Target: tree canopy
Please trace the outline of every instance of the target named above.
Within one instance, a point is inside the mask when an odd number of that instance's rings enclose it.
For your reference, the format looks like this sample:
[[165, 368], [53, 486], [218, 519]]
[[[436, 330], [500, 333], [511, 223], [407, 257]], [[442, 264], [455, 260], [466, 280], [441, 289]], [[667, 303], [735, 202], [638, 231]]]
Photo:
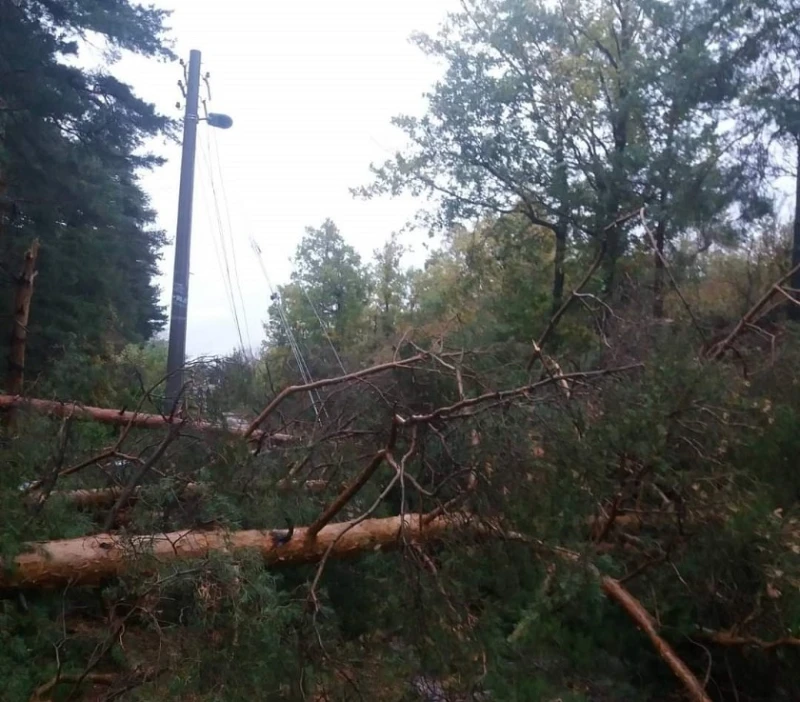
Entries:
[[[139, 182], [141, 172], [162, 162], [145, 150], [150, 137], [172, 135], [173, 123], [116, 78], [108, 68], [123, 50], [161, 59], [173, 58], [166, 35], [167, 12], [123, 0], [57, 2], [4, 0], [0, 5], [0, 172], [5, 191], [0, 247], [3, 270], [0, 296], [10, 302], [10, 290], [24, 251], [35, 237], [41, 242], [39, 275], [36, 282], [36, 306], [30, 320], [30, 370], [41, 370], [45, 359], [72, 345], [88, 348], [149, 339], [164, 323], [154, 279], [165, 238], [154, 226], [155, 215]], [[87, 37], [103, 51], [103, 67], [86, 69]]]
[[261, 353], [191, 361], [182, 402], [167, 416], [159, 399], [167, 348], [145, 340], [159, 323], [151, 276], [161, 240], [136, 176], [159, 161], [142, 153], [147, 137], [171, 132], [170, 123], [109, 76], [75, 67], [85, 37], [100, 35], [107, 48], [168, 58], [163, 12], [123, 2], [0, 2], [0, 66], [35, 72], [40, 82], [1, 72], [4, 203], [0, 246], [15, 256], [37, 235], [44, 251], [28, 337], [39, 355], [64, 348], [19, 395], [0, 395], [0, 670], [4, 700], [297, 700], [588, 702], [791, 702], [800, 698], [800, 400], [799, 225], [783, 212], [775, 179], [799, 181], [797, 4], [789, 0], [464, 0], [437, 34], [414, 39], [444, 70], [423, 114], [395, 119], [409, 143], [357, 192], [372, 197], [406, 191], [434, 196], [422, 219], [438, 237], [419, 266], [409, 266], [403, 233], [375, 232], [371, 256], [356, 249], [332, 219], [304, 229], [289, 278], [272, 296]]

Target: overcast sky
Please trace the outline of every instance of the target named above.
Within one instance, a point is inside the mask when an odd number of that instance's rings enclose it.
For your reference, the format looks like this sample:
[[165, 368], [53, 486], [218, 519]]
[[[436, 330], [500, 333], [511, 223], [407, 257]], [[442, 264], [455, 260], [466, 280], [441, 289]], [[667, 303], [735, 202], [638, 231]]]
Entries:
[[[176, 52], [187, 60], [190, 48], [202, 51], [203, 71], [211, 72], [211, 111], [230, 113], [235, 123], [229, 131], [213, 130], [201, 122], [198, 134], [187, 351], [191, 355], [226, 353], [238, 345], [238, 336], [221, 269], [224, 265], [211, 188], [212, 172], [221, 209], [227, 200], [230, 222], [222, 209], [222, 227], [233, 236], [246, 320], [241, 319], [245, 343], [257, 348], [263, 338], [269, 290], [249, 239], [257, 241], [273, 286], [287, 281], [291, 268], [289, 262], [306, 226], [316, 226], [329, 216], [365, 260], [395, 230], [412, 218], [420, 203], [407, 198], [365, 201], [351, 197], [348, 188], [369, 182], [369, 163], [383, 161], [403, 144], [402, 134], [389, 123], [397, 113], [421, 114], [425, 107], [423, 96], [442, 70], [408, 41], [414, 30], [433, 31], [458, 0], [226, 0], [156, 0], [155, 4], [174, 11], [170, 21]], [[182, 98], [176, 82], [182, 77], [181, 66], [128, 57], [113, 69], [116, 75], [134, 86], [138, 94], [172, 116], [181, 116], [174, 104]], [[167, 165], [145, 176], [143, 182], [159, 215], [159, 225], [174, 238], [179, 180], [180, 146], [156, 144], [157, 150], [169, 159]], [[162, 301], [168, 304], [174, 254], [171, 242], [162, 260]], [[416, 250], [409, 261], [419, 262], [426, 237], [419, 231], [405, 239]], [[219, 180], [215, 153], [219, 154], [223, 182]], [[233, 273], [232, 253], [228, 249], [228, 263]]]

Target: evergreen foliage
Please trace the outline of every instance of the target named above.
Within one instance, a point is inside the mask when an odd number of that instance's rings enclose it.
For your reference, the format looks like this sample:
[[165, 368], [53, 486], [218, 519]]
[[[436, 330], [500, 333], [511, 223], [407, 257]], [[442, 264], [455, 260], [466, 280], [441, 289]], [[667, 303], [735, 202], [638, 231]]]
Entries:
[[[368, 195], [409, 189], [440, 196], [427, 222], [446, 234], [421, 269], [405, 268], [403, 239], [394, 233], [364, 262], [331, 220], [307, 229], [295, 255], [293, 275], [270, 306], [263, 354], [196, 361], [179, 429], [158, 416], [165, 348], [146, 340], [159, 317], [146, 294], [125, 307], [124, 285], [93, 264], [73, 273], [66, 262], [78, 237], [113, 258], [123, 240], [139, 251], [123, 274], [148, 291], [157, 244], [134, 170], [156, 162], [137, 155], [146, 135], [168, 131], [170, 125], [123, 87], [72, 68], [60, 58], [84, 32], [100, 32], [115, 48], [166, 57], [162, 13], [123, 3], [0, 2], [28, 43], [0, 24], [0, 58], [38, 52], [54, 81], [28, 88], [41, 119], [17, 123], [5, 112], [4, 165], [15, 198], [45, 160], [54, 162], [39, 184], [61, 204], [24, 204], [6, 227], [16, 247], [36, 232], [61, 268], [40, 277], [87, 276], [58, 291], [37, 288], [30, 342], [65, 349], [29, 391], [149, 414], [157, 429], [117, 426], [19, 409], [0, 446], [0, 672], [5, 700], [424, 700], [789, 702], [800, 698], [800, 479], [796, 476], [800, 411], [800, 331], [790, 317], [798, 290], [788, 281], [794, 236], [768, 197], [781, 146], [796, 146], [791, 114], [797, 78], [786, 62], [794, 46], [792, 2], [577, 0], [556, 5], [518, 0], [468, 0], [434, 37], [417, 37], [420, 47], [446, 64], [425, 116], [397, 120], [410, 139], [409, 150], [378, 169]], [[480, 529], [454, 528], [429, 541], [404, 528], [382, 544], [373, 531], [359, 547], [293, 562], [291, 549], [314, 543], [305, 530], [360, 481], [330, 522], [424, 514], [471, 515]], [[127, 567], [113, 577], [54, 589], [10, 586], [33, 542], [85, 536], [111, 558], [121, 543]], [[658, 638], [693, 674], [707, 697], [691, 696], [664, 653], [609, 593], [610, 578], [641, 605]], [[156, 563], [147, 545], [166, 532], [176, 553], [197, 535], [222, 534], [225, 547]], [[262, 552], [230, 548], [232, 533], [250, 529]], [[84, 94], [113, 85], [122, 97], [100, 104]], [[240, 434], [265, 409], [264, 436]], [[131, 209], [118, 209], [111, 192], [131, 197]], [[101, 308], [116, 315], [117, 326], [96, 319]], [[68, 179], [61, 155], [81, 169]], [[229, 430], [212, 432], [199, 419]]]
[[37, 236], [42, 244], [34, 314], [30, 317], [29, 372], [41, 372], [47, 359], [71, 349], [85, 352], [149, 339], [165, 322], [153, 281], [165, 236], [154, 227], [155, 215], [139, 183], [140, 170], [155, 167], [162, 161], [144, 150], [150, 137], [172, 134], [172, 123], [104, 68], [86, 69], [89, 36], [102, 51], [105, 66], [111, 65], [122, 50], [163, 59], [172, 58], [165, 35], [166, 12], [127, 1], [100, 2], [88, 1], [57, 2], [3, 0], [0, 6], [0, 179], [5, 185], [0, 255], [4, 271], [0, 284], [6, 312], [10, 312], [11, 288], [25, 250]]

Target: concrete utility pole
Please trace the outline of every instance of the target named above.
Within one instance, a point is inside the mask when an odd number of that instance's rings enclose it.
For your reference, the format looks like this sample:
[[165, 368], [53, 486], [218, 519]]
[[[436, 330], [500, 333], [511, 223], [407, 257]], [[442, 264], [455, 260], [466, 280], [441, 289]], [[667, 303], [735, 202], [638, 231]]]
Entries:
[[183, 134], [178, 213], [176, 234], [173, 284], [169, 334], [165, 413], [170, 413], [183, 385], [183, 368], [185, 364], [185, 357], [192, 218], [197, 127], [199, 119], [199, 90], [201, 74], [201, 52], [192, 49], [189, 60]]
[[[169, 334], [166, 391], [164, 412], [171, 413], [183, 386], [186, 351], [187, 315], [189, 284], [193, 198], [197, 129], [199, 121], [199, 95], [201, 76], [201, 51], [191, 50], [187, 78], [178, 213], [176, 233], [173, 285]], [[204, 118], [210, 126], [226, 129], [232, 125], [232, 121], [227, 115], [209, 114]]]

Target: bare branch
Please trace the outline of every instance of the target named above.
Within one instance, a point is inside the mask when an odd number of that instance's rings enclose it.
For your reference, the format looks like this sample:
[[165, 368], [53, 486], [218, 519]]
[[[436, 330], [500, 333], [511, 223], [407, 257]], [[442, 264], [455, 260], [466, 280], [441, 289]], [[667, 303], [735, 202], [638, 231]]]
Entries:
[[588, 283], [600, 265], [605, 252], [605, 242], [600, 247], [596, 256], [584, 277], [574, 289], [561, 306], [550, 319], [545, 329], [534, 346], [534, 350], [525, 369], [530, 371], [535, 361], [541, 354], [542, 349], [560, 320], [566, 312], [576, 297]]
[[369, 480], [393, 448], [396, 442], [398, 430], [398, 422], [393, 422], [389, 440], [386, 447], [378, 451], [369, 463], [356, 478], [308, 528], [306, 532], [307, 538], [314, 539], [322, 528], [331, 521], [352, 498]]
[[677, 655], [672, 647], [658, 634], [652, 617], [637, 599], [616, 580], [605, 575], [601, 580], [601, 586], [605, 594], [611, 599], [619, 604], [623, 609], [647, 635], [657, 652], [684, 686], [690, 698], [696, 702], [712, 702], [710, 698], [697, 678], [684, 662]]
[[163, 456], [170, 444], [178, 438], [183, 424], [171, 425], [165, 438], [152, 455], [146, 462], [142, 464], [121, 492], [117, 500], [109, 512], [104, 524], [104, 530], [109, 531], [113, 526], [116, 520], [117, 515], [122, 506], [128, 502], [133, 494], [135, 489], [147, 473]]
[[[430, 422], [438, 418], [452, 417], [457, 411], [472, 407], [489, 401], [504, 402], [524, 395], [545, 386], [555, 383], [590, 379], [641, 368], [645, 367], [641, 362], [613, 368], [593, 371], [578, 372], [549, 377], [532, 384], [517, 388], [508, 390], [489, 392], [479, 396], [462, 400], [451, 405], [439, 408], [430, 413], [423, 415], [412, 415], [406, 418], [396, 417], [401, 425], [407, 425]], [[468, 413], [461, 416], [470, 416]]]
[[767, 651], [783, 647], [800, 647], [800, 638], [789, 636], [782, 637], [771, 641], [766, 641], [754, 636], [738, 635], [730, 631], [717, 631], [701, 630], [696, 636], [718, 645], [731, 647], [738, 646], [749, 646], [761, 649]]
[[430, 355], [422, 353], [403, 360], [384, 363], [341, 376], [323, 379], [305, 384], [286, 387], [273, 399], [244, 432], [245, 439], [250, 437], [284, 399], [292, 395], [298, 393], [347, 382], [355, 379], [393, 369], [406, 368], [414, 364], [427, 359]]
[[706, 357], [712, 360], [718, 360], [733, 343], [736, 339], [749, 325], [753, 325], [761, 315], [762, 310], [770, 301], [776, 292], [778, 292], [785, 281], [789, 279], [796, 271], [800, 270], [800, 263], [790, 270], [771, 286], [762, 296], [739, 321], [725, 339], [711, 347], [707, 352]]

